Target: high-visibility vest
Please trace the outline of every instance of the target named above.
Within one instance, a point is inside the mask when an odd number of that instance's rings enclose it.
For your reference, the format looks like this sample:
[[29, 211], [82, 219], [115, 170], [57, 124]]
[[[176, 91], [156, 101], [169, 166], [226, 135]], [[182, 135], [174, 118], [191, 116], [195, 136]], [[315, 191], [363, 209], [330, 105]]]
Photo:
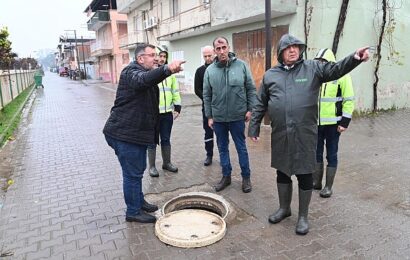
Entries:
[[[351, 120], [354, 107], [354, 94], [351, 77], [347, 74], [340, 79], [329, 82], [323, 83], [320, 90], [319, 109], [320, 112], [318, 125], [327, 125], [338, 124], [347, 128]], [[335, 58], [333, 52], [329, 49], [321, 49], [318, 53], [315, 59], [324, 59], [330, 62], [335, 62]]]
[[160, 113], [164, 113], [171, 112], [174, 110], [174, 106], [181, 106], [181, 98], [180, 96], [178, 84], [175, 75], [171, 75], [163, 81], [162, 82], [158, 84], [159, 90], [159, 107]]

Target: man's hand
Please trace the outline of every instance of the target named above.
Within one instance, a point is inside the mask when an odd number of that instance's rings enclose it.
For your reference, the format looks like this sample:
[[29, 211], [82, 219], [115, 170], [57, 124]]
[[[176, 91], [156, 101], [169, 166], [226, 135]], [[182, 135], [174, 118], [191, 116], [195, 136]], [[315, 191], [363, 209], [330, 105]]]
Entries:
[[344, 127], [339, 125], [337, 129], [338, 132], [341, 133], [347, 130], [348, 129]]
[[249, 122], [251, 118], [252, 112], [248, 111], [245, 116], [245, 122]]
[[209, 118], [208, 121], [208, 125], [213, 131], [213, 123], [214, 123], [212, 118]]
[[179, 117], [180, 113], [176, 111], [173, 111], [173, 119], [175, 120]]
[[171, 74], [177, 73], [181, 71], [183, 71], [182, 63], [183, 64], [187, 61], [180, 60], [176, 60], [174, 61], [169, 64], [168, 65], [169, 70], [173, 73]]
[[250, 139], [254, 142], [258, 142], [259, 141], [259, 137], [250, 137]]
[[358, 48], [360, 49], [356, 50], [354, 57], [356, 59], [364, 62], [368, 61], [369, 57], [369, 46], [365, 46], [367, 47]]

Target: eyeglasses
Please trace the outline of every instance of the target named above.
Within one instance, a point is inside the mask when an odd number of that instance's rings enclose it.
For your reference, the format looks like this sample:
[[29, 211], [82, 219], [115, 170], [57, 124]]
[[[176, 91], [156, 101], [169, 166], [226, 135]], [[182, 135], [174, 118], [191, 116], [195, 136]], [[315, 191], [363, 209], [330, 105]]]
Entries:
[[158, 55], [155, 53], [148, 53], [150, 54], [145, 53], [143, 54], [138, 55], [141, 56], [145, 56], [154, 57]]

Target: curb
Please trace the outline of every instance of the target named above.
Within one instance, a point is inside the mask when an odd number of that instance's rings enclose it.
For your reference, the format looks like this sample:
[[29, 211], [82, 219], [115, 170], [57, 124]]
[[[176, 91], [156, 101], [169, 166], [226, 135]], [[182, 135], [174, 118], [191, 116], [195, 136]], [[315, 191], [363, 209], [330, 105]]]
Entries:
[[[0, 148], [0, 149], [4, 147], [7, 144], [8, 140], [5, 140], [5, 136], [8, 131], [15, 121], [18, 115], [20, 115], [24, 107], [26, 106], [27, 102], [31, 97], [32, 96], [35, 89], [34, 85], [33, 83], [30, 87], [32, 88], [31, 91], [17, 111], [13, 116], [13, 117], [10, 121], [9, 125], [8, 126], [5, 130], [3, 134], [0, 135], [0, 143], [3, 143], [2, 147], [1, 145]], [[31, 103], [32, 105], [32, 102]], [[4, 140], [4, 143], [3, 142]]]

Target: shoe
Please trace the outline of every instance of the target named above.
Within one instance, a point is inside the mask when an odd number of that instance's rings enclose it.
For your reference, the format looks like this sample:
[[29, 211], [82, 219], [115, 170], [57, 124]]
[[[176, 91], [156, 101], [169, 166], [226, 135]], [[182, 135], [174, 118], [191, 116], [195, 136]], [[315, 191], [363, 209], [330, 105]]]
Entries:
[[126, 216], [126, 221], [129, 222], [147, 223], [154, 223], [156, 222], [156, 218], [155, 217], [151, 215], [141, 211], [140, 214], [132, 216]]
[[205, 160], [204, 161], [204, 166], [208, 166], [212, 164], [212, 157], [211, 156], [207, 156]]
[[250, 178], [244, 178], [242, 181], [242, 190], [244, 193], [248, 193], [252, 191], [252, 187]]
[[277, 183], [278, 194], [279, 198], [279, 209], [273, 214], [269, 216], [268, 220], [271, 224], [275, 224], [280, 222], [284, 219], [290, 216], [291, 216], [291, 209], [290, 204], [291, 206], [293, 188], [292, 187], [292, 183]]
[[215, 191], [217, 192], [221, 191], [231, 184], [231, 176], [223, 176], [219, 183], [215, 186]]
[[144, 198], [143, 202], [142, 207], [141, 206], [142, 210], [144, 210], [146, 212], [154, 212], [158, 210], [158, 206], [148, 203]]

